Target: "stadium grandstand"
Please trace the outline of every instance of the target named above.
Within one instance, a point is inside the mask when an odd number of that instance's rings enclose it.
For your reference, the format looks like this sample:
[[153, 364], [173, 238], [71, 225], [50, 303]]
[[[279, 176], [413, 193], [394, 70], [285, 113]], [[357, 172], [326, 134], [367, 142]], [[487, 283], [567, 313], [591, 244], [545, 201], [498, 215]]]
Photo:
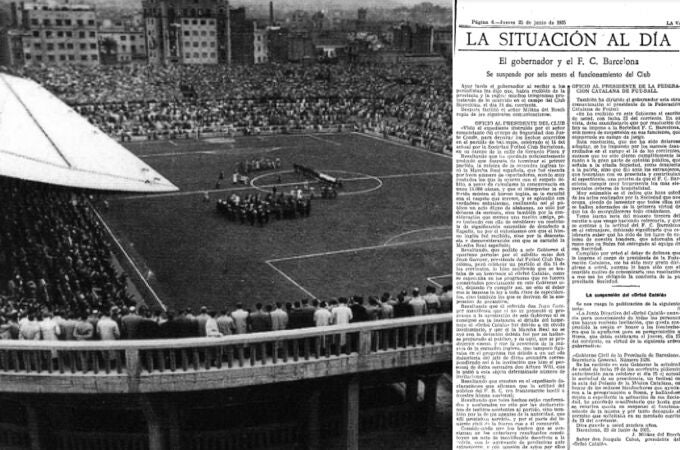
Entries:
[[[451, 74], [417, 67], [269, 65], [256, 67], [190, 66], [34, 66], [0, 72], [0, 386], [0, 405], [21, 413], [0, 415], [0, 448], [357, 448], [360, 432], [365, 446], [374, 446], [369, 429], [393, 430], [406, 447], [445, 448], [450, 445], [450, 424], [437, 408], [439, 375], [450, 371], [452, 329], [451, 250]], [[322, 414], [319, 396], [324, 396], [341, 414]], [[108, 423], [100, 415], [111, 412], [128, 416]], [[276, 412], [290, 407], [292, 418]]]

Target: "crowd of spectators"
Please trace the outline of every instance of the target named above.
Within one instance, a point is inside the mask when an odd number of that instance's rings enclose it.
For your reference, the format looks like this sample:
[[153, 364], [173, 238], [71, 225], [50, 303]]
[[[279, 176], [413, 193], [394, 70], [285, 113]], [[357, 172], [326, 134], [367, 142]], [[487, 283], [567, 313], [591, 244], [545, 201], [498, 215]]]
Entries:
[[[93, 66], [28, 66], [13, 72], [36, 80], [109, 134], [120, 139], [137, 136], [174, 138], [212, 132], [253, 134], [266, 127], [275, 132], [308, 127], [331, 127], [346, 125], [403, 139], [436, 151], [451, 150], [451, 72], [417, 67], [341, 65], [335, 66], [270, 65], [255, 66]], [[189, 328], [195, 328], [194, 335], [217, 335], [358, 321], [450, 310], [450, 290], [437, 297], [440, 307], [421, 306], [422, 298], [434, 299], [435, 294], [372, 297], [365, 303], [361, 297], [316, 303], [257, 306], [251, 313], [240, 307], [230, 313], [203, 311], [195, 319], [187, 309], [180, 314], [133, 310], [136, 303], [127, 290], [127, 281], [111, 254], [110, 242], [86, 195], [16, 180], [0, 179], [0, 196], [3, 200], [0, 228], [0, 338], [49, 339], [138, 338], [189, 335]]]
[[219, 314], [204, 307], [196, 317], [189, 308], [180, 312], [152, 310], [142, 305], [137, 312], [137, 302], [129, 293], [127, 280], [112, 254], [108, 235], [91, 204], [94, 199], [71, 190], [14, 179], [0, 178], [0, 197], [3, 201], [0, 219], [0, 339], [52, 340], [135, 339], [170, 337], [213, 336], [327, 325], [451, 311], [452, 301], [450, 285], [439, 296], [430, 286], [422, 297], [416, 288], [410, 296], [404, 291], [395, 297], [387, 293], [380, 297], [367, 297], [355, 296], [319, 302], [304, 300], [290, 304], [255, 305], [255, 311], [249, 311], [239, 304], [234, 311], [222, 310]]
[[77, 317], [93, 308], [108, 309], [114, 306], [123, 307], [135, 304], [127, 290], [127, 280], [112, 260], [108, 236], [91, 206], [87, 195], [74, 193], [69, 190], [18, 180], [0, 178], [0, 197], [2, 201], [2, 213], [0, 217], [0, 279], [4, 285], [0, 289], [0, 323], [18, 316], [38, 318], [48, 310], [59, 311], [68, 316]]
[[216, 337], [240, 334], [345, 324], [377, 320], [452, 312], [452, 297], [451, 286], [447, 285], [439, 295], [433, 287], [428, 286], [426, 294], [421, 296], [417, 287], [410, 296], [404, 290], [395, 297], [386, 292], [380, 297], [369, 296], [367, 303], [362, 296], [343, 297], [326, 301], [304, 299], [293, 303], [256, 304], [254, 310], [247, 309], [239, 302], [231, 312], [225, 308], [218, 312], [203, 306], [195, 316], [190, 308], [179, 311], [170, 310], [166, 312], [158, 308], [150, 309], [145, 306], [113, 307], [106, 311], [84, 310], [80, 314], [66, 313], [62, 310], [52, 311], [46, 307], [36, 313], [31, 310], [14, 311], [0, 315], [0, 339], [47, 340], [99, 340]]
[[362, 131], [372, 131], [399, 138], [435, 151], [451, 150], [452, 122], [451, 73], [447, 68], [435, 69], [429, 67], [377, 65], [314, 65], [271, 64], [258, 66], [184, 65], [167, 67], [147, 65], [105, 66], [28, 66], [18, 70], [17, 74], [33, 78], [69, 104], [108, 134], [123, 140], [141, 136], [148, 139], [194, 137], [202, 133], [255, 134], [262, 132], [286, 132], [304, 129], [327, 129], [343, 125]]

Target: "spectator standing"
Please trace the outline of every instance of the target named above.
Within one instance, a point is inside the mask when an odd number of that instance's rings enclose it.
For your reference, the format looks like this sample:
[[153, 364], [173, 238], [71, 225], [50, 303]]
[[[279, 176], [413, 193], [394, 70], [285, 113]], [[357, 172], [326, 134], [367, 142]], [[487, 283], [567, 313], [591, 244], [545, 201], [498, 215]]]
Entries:
[[178, 317], [173, 320], [174, 324], [171, 327], [172, 331], [180, 336], [177, 337], [196, 337], [198, 332], [196, 320], [190, 318], [185, 309], [185, 312], [181, 313]]
[[358, 296], [354, 295], [352, 301], [350, 308], [352, 312], [353, 318], [352, 322], [361, 322], [368, 321], [369, 317], [365, 308], [363, 304], [364, 300], [362, 296]]
[[[105, 313], [104, 313], [97, 323], [97, 334], [102, 341], [120, 339], [121, 335], [118, 323]], [[116, 352], [112, 350], [102, 352], [102, 356], [110, 361], [116, 359]]]
[[289, 319], [288, 326], [289, 329], [297, 329], [305, 327], [305, 313], [302, 309], [300, 300], [293, 303], [293, 308], [289, 311], [288, 316]]
[[205, 323], [205, 336], [210, 337], [220, 337], [224, 334], [220, 332], [216, 319], [215, 320], [216, 312], [212, 310], [207, 313], [208, 317]]
[[371, 321], [378, 320], [380, 315], [380, 305], [379, 307], [376, 297], [370, 296], [368, 301], [368, 305], [364, 306], [368, 320]]
[[263, 311], [263, 305], [260, 303], [256, 303], [256, 311], [250, 314], [250, 322], [251, 332], [263, 332], [272, 330], [272, 325], [270, 313]]
[[99, 337], [97, 333], [96, 335], [97, 326], [99, 319], [99, 311], [96, 309], [94, 309], [88, 314], [87, 321], [92, 325], [94, 333], [92, 337], [92, 339], [98, 339]]
[[392, 319], [394, 316], [394, 308], [392, 304], [389, 300], [389, 295], [387, 299], [383, 294], [380, 304], [380, 319]]
[[35, 314], [31, 312], [25, 318], [20, 326], [19, 339], [26, 340], [40, 340], [41, 338], [40, 326], [36, 318]]
[[333, 324], [338, 325], [345, 325], [350, 323], [353, 318], [353, 314], [351, 309], [347, 305], [348, 300], [342, 296], [339, 300], [339, 304], [331, 310]]
[[121, 321], [121, 334], [122, 339], [139, 339], [138, 328], [143, 319], [139, 314], [138, 316], [135, 305], [129, 308], [128, 314], [122, 316]]
[[[352, 311], [347, 305], [348, 300], [342, 296], [339, 300], [339, 305], [332, 309], [331, 313], [332, 315], [332, 320], [333, 324], [338, 325], [345, 325], [349, 324], [352, 320], [353, 316]], [[346, 333], [342, 333], [340, 337], [340, 346], [342, 347], [346, 345]]]
[[436, 289], [432, 286], [426, 286], [426, 295], [422, 297], [426, 304], [426, 312], [429, 314], [434, 314], [440, 312], [440, 302], [439, 297], [436, 293]]
[[94, 328], [92, 324], [86, 319], [88, 318], [86, 314], [82, 314], [79, 321], [78, 319], [73, 330], [73, 339], [78, 340], [76, 341], [92, 340], [94, 336]]
[[234, 334], [235, 330], [235, 325], [233, 320], [229, 314], [228, 314], [226, 309], [223, 309], [220, 314], [216, 319], [217, 326], [220, 333], [225, 336]]
[[277, 301], [275, 309], [271, 312], [272, 330], [275, 331], [286, 329], [288, 325], [288, 319], [289, 321], [288, 314], [282, 308], [282, 303]]
[[315, 307], [309, 304], [309, 299], [306, 298], [301, 300], [301, 305], [300, 309], [301, 313], [301, 323], [302, 327], [313, 327], [315, 323], [314, 320], [314, 316], [316, 309]]
[[[43, 317], [39, 324], [40, 332], [42, 339], [46, 341], [54, 341], [58, 340], [61, 332], [60, 328], [56, 321], [54, 320], [51, 312], [45, 312]], [[57, 354], [57, 350], [51, 350], [51, 355], [52, 359], [56, 359], [58, 355]]]
[[232, 312], [231, 316], [234, 321], [235, 329], [236, 334], [243, 334], [247, 333], [248, 329], [248, 321], [249, 313], [243, 309], [243, 305], [240, 302], [236, 304], [236, 309]]
[[331, 312], [327, 309], [327, 305], [325, 301], [322, 301], [319, 306], [316, 310], [314, 314], [314, 318], [315, 326], [319, 327], [320, 326], [326, 326], [330, 325], [332, 316]]
[[110, 316], [105, 313], [99, 320], [97, 324], [97, 333], [101, 340], [115, 340], [120, 339], [121, 335], [119, 327], [117, 323]]
[[19, 325], [17, 322], [17, 313], [14, 311], [7, 315], [6, 321], [0, 327], [0, 339], [10, 339], [14, 340], [19, 339]]
[[394, 318], [400, 318], [413, 316], [413, 310], [411, 306], [406, 302], [406, 298], [401, 294], [397, 298], [397, 304], [393, 307], [394, 314]]
[[206, 324], [210, 317], [208, 313], [208, 309], [206, 306], [202, 306], [200, 310], [200, 314], [196, 318], [198, 330], [198, 336], [202, 337], [206, 337]]
[[179, 338], [183, 337], [183, 332], [182, 325], [176, 318], [176, 310], [168, 310], [167, 313], [167, 320], [163, 323], [159, 325], [159, 335], [161, 338], [168, 339]]
[[453, 285], [449, 284], [443, 287], [443, 291], [439, 298], [441, 309], [439, 310], [443, 313], [452, 312], [452, 286]]
[[412, 297], [409, 302], [409, 304], [413, 311], [413, 316], [420, 316], [426, 314], [426, 303], [422, 296], [420, 296], [420, 292], [418, 288], [414, 288], [413, 292]]
[[68, 312], [65, 319], [63, 319], [59, 325], [60, 329], [60, 339], [65, 340], [75, 340], [74, 332], [77, 321], [76, 320], [76, 316], [73, 312]]

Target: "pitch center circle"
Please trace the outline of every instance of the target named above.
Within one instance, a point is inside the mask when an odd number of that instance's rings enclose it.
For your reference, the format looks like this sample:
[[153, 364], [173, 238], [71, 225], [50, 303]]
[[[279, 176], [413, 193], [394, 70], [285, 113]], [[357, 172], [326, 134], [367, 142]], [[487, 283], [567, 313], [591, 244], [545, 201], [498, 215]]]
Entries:
[[[378, 177], [362, 173], [340, 170], [325, 170], [318, 170], [323, 173], [335, 176], [338, 174], [350, 175], [349, 177], [345, 176], [339, 177], [345, 187], [347, 182], [372, 180], [376, 185], [356, 191], [346, 192], [342, 191], [338, 192], [338, 196], [345, 196], [365, 194], [378, 190], [383, 186], [382, 180]], [[250, 180], [250, 186], [262, 192], [269, 193], [272, 187], [287, 187], [298, 186], [306, 181], [304, 180], [298, 180], [290, 182], [275, 183], [269, 184], [258, 184], [262, 179], [279, 175], [295, 173], [293, 170], [280, 170], [282, 171], [269, 172], [255, 177]], [[308, 181], [312, 184], [318, 183], [318, 181]]]

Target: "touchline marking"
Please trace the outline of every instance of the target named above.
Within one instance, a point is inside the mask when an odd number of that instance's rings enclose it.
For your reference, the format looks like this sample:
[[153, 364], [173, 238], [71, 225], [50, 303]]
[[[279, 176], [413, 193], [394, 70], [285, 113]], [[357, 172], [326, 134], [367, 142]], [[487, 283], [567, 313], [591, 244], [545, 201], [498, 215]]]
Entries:
[[317, 297], [298, 283], [284, 272], [275, 266], [269, 261], [265, 261], [266, 264], [276, 271], [282, 276], [294, 285], [313, 299], [317, 299]]
[[452, 274], [445, 274], [447, 275], [443, 275], [427, 277], [426, 280], [430, 283], [441, 289], [443, 286], [443, 285], [432, 280], [440, 278], [445, 278], [452, 277]]
[[[214, 193], [233, 192], [254, 189], [263, 189], [275, 187], [297, 186], [304, 182], [292, 182], [290, 183], [272, 184], [255, 186], [255, 187], [249, 185], [230, 187], [232, 188], [212, 189], [206, 189], [190, 191], [153, 194], [134, 195], [114, 198], [110, 200], [124, 200], [151, 199], [171, 197], [178, 197], [203, 194], [207, 192], [210, 194]], [[356, 181], [369, 180], [377, 178], [381, 180], [388, 179], [408, 178], [422, 176], [453, 175], [448, 171], [441, 171], [437, 172], [428, 172], [412, 173], [396, 174], [380, 176], [366, 176], [350, 178], [343, 178], [342, 181]]]
[[150, 285], [139, 269], [112, 231], [99, 212], [91, 205], [92, 209], [97, 216], [99, 220], [105, 228], [107, 232], [112, 238], [144, 284], [145, 284], [149, 291], [164, 311], [168, 311], [166, 305], [161, 301], [159, 297], [155, 291]]
[[451, 240], [453, 236], [447, 236], [445, 237], [433, 238], [427, 239], [401, 242], [389, 244], [384, 244], [362, 247], [354, 248], [332, 251], [315, 253], [295, 256], [266, 260], [267, 263], [273, 263], [291, 260], [305, 259], [323, 256], [348, 253], [357, 253], [363, 251], [379, 249], [424, 243], [434, 242], [447, 240]]
[[424, 231], [436, 230], [447, 229], [452, 229], [452, 226], [437, 226], [433, 227], [430, 227], [413, 230], [396, 235], [388, 239], [383, 245], [389, 245], [395, 240], [401, 237], [411, 234]]
[[398, 142], [393, 141], [376, 136], [371, 135], [358, 132], [352, 132], [352, 134], [360, 136], [377, 140], [394, 145], [399, 146], [406, 148], [423, 153], [429, 154], [435, 156], [442, 157], [448, 159], [452, 159], [452, 156], [449, 156], [442, 153], [439, 153], [405, 144]]
[[179, 152], [153, 153], [148, 154], [136, 155], [140, 158], [169, 157], [200, 155], [214, 155], [234, 153], [240, 151], [244, 151], [257, 150], [265, 153], [288, 148], [297, 148], [295, 147], [235, 147], [231, 148], [218, 150], [213, 149], [209, 150], [202, 150]]
[[308, 134], [309, 135], [304, 135], [312, 139], [322, 142], [331, 144], [337, 146], [341, 146], [342, 144], [337, 142], [328, 140], [329, 139], [324, 139], [314, 135]]

